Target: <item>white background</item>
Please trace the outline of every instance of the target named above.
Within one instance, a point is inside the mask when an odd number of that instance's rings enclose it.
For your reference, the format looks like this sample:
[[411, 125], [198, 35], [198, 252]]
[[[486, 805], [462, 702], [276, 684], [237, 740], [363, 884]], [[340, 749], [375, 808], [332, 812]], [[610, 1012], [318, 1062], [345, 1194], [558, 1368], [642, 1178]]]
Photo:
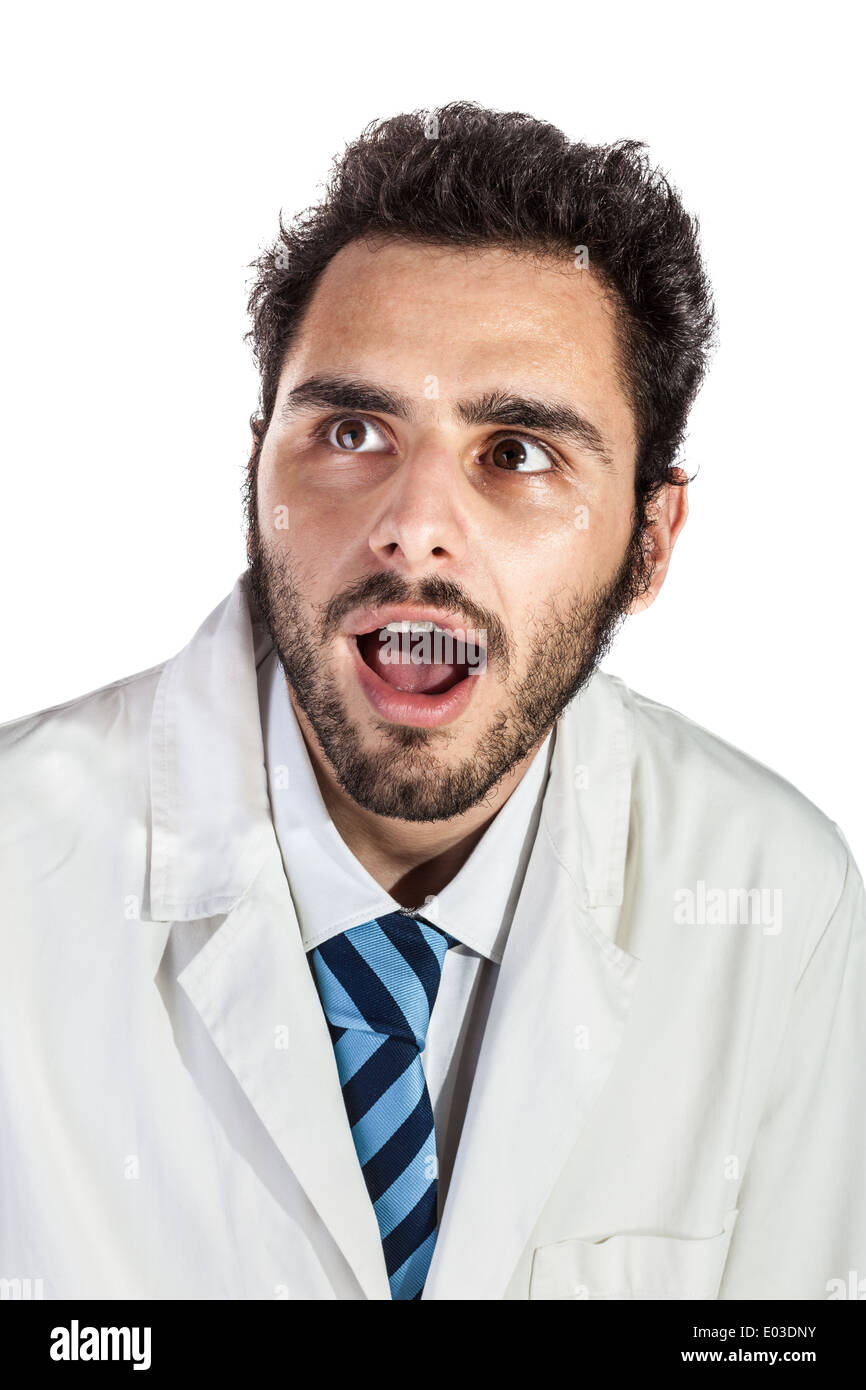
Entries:
[[852, 5], [488, 5], [403, 3], [194, 5], [41, 4], [6, 11], [0, 90], [4, 136], [2, 251], [1, 720], [54, 704], [161, 661], [181, 648], [245, 567], [240, 490], [258, 381], [245, 343], [248, 264], [286, 216], [314, 201], [334, 155], [371, 120], [460, 98], [551, 120], [574, 139], [642, 138], [699, 216], [720, 319], [721, 345], [692, 421], [685, 464], [698, 472], [690, 516], [661, 599], [649, 613], [631, 620], [605, 664], [634, 688], [682, 711], [783, 774], [840, 824], [866, 867], [863, 712], [863, 275], [861, 61]]

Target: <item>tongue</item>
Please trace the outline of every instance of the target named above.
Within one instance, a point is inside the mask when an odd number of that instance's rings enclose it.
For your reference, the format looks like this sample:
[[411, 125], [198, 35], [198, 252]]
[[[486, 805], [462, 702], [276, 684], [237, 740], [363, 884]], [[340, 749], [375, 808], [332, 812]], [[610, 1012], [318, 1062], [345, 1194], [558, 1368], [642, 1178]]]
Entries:
[[436, 694], [447, 690], [461, 678], [460, 668], [456, 664], [439, 661], [426, 662], [383, 660], [381, 655], [388, 650], [381, 645], [378, 631], [359, 639], [363, 658], [373, 671], [392, 688], [415, 694]]

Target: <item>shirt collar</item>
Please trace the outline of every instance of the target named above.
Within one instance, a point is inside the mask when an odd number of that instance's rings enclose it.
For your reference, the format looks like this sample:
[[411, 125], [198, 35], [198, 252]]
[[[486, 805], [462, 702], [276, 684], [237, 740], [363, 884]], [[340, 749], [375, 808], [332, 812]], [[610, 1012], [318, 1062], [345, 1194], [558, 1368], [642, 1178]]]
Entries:
[[[338, 833], [324, 803], [276, 652], [272, 650], [259, 667], [259, 692], [266, 765], [274, 824], [306, 951], [351, 926], [401, 909], [401, 905], [371, 876]], [[516, 788], [492, 821], [457, 874], [438, 894], [417, 907], [426, 919], [481, 955], [500, 961], [537, 826], [553, 741], [551, 730]]]

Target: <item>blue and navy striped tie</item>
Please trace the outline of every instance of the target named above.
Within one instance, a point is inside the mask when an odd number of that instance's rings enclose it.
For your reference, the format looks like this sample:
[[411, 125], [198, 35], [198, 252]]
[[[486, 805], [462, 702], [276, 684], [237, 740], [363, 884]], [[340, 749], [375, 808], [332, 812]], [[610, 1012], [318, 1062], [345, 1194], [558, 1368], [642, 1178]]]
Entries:
[[312, 957], [318, 989], [329, 1028], [351, 1132], [379, 1226], [392, 1298], [398, 1300], [420, 1299], [435, 1246], [437, 1231], [437, 1162], [433, 1114], [421, 1061], [446, 951], [458, 941], [418, 917], [395, 912], [344, 931], [313, 950]]

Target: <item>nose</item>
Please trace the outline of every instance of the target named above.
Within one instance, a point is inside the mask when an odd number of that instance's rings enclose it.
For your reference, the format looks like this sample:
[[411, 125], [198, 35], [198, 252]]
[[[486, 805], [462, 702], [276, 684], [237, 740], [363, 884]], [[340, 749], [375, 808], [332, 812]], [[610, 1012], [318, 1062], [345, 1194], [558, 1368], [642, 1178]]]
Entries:
[[438, 432], [419, 439], [385, 484], [385, 500], [370, 531], [369, 544], [376, 557], [409, 572], [447, 568], [464, 557], [467, 547], [465, 490], [468, 485], [455, 450], [449, 447]]

